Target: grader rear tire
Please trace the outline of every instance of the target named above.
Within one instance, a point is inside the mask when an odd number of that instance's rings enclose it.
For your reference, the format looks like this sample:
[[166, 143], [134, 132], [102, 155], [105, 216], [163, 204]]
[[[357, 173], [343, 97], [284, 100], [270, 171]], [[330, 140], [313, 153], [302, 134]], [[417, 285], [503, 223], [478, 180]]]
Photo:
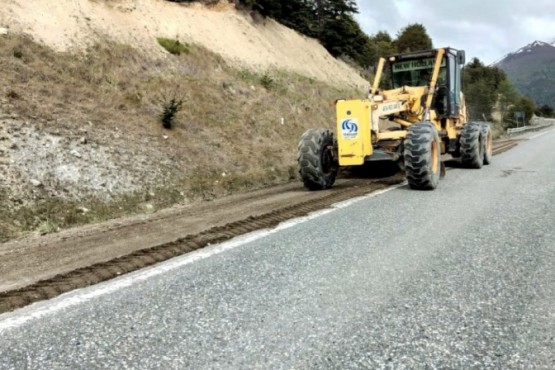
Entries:
[[461, 131], [460, 138], [460, 145], [461, 161], [462, 165], [468, 168], [474, 168], [478, 169], [481, 168], [484, 162], [484, 149], [485, 149], [482, 125], [478, 123], [467, 123]]
[[437, 187], [440, 179], [441, 169], [441, 146], [438, 133], [435, 126], [428, 122], [420, 122], [409, 126], [404, 144], [404, 162], [406, 175], [410, 188], [418, 190], [432, 190]]
[[299, 173], [303, 182], [305, 187], [310, 190], [321, 190], [330, 188], [334, 183], [339, 167], [336, 158], [333, 134], [329, 130], [318, 128], [320, 129], [308, 129], [302, 136], [298, 145], [298, 157]]
[[484, 165], [488, 165], [492, 163], [493, 151], [493, 144], [492, 131], [490, 125], [487, 123], [483, 123], [481, 124], [482, 128], [482, 132], [484, 140], [484, 156], [483, 163]]

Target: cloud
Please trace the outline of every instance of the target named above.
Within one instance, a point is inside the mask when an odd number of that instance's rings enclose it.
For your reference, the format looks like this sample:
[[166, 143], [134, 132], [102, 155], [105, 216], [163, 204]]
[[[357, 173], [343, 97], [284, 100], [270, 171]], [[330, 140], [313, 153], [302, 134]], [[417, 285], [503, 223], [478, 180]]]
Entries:
[[512, 0], [473, 0], [457, 1], [435, 0], [391, 0], [379, 2], [368, 0], [358, 0], [360, 13], [356, 17], [366, 34], [372, 35], [384, 29], [393, 37], [405, 26], [412, 23], [419, 23], [425, 26], [436, 47], [448, 46], [466, 50], [468, 59], [476, 57], [487, 63], [491, 63], [501, 58], [506, 54], [536, 40], [551, 42], [555, 37], [555, 0], [535, 0], [531, 2]]

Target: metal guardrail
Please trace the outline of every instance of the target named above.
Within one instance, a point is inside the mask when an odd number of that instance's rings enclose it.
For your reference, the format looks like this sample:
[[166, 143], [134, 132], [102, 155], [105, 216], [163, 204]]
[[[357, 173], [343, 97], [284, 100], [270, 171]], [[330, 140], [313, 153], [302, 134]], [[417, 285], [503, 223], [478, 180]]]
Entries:
[[551, 126], [555, 123], [555, 120], [549, 119], [544, 119], [542, 124], [539, 124], [539, 120], [536, 120], [534, 125], [515, 128], [511, 128], [507, 129], [506, 134], [510, 135], [522, 132], [534, 131], [542, 129]]
[[527, 131], [531, 129], [531, 128], [535, 128], [537, 126], [521, 126], [523, 127], [514, 128], [510, 128], [506, 131], [508, 135], [514, 134], [515, 133]]

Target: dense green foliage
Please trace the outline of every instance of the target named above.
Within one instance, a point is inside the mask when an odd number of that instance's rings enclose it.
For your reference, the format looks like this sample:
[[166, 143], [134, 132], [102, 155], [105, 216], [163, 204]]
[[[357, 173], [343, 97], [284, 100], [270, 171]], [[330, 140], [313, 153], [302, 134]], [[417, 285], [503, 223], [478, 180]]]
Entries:
[[397, 39], [395, 42], [396, 48], [398, 52], [402, 53], [421, 50], [425, 50], [432, 49], [433, 47], [431, 38], [429, 37], [425, 28], [422, 24], [412, 24], [409, 25], [399, 32]]
[[555, 109], [552, 107], [546, 104], [545, 104], [538, 108], [537, 107], [535, 114], [542, 117], [555, 117]]
[[504, 71], [496, 67], [485, 66], [479, 59], [473, 58], [463, 69], [463, 89], [465, 93], [467, 107], [469, 116], [471, 120], [481, 120], [484, 116], [490, 121], [493, 108], [496, 108], [504, 121], [513, 122], [513, 111], [525, 111], [527, 120], [530, 119], [534, 111], [534, 102], [527, 98], [522, 98], [510, 81]]
[[490, 116], [491, 110], [497, 99], [497, 92], [500, 87], [501, 81], [506, 79], [504, 74], [500, 69], [485, 66], [479, 59], [475, 58], [463, 68], [463, 83], [469, 115], [471, 119], [482, 119], [483, 116]]
[[518, 122], [514, 117], [514, 112], [520, 112], [524, 113], [525, 117], [524, 116], [525, 122], [529, 122], [533, 115], [535, 110], [535, 103], [533, 99], [528, 97], [519, 97], [515, 103], [510, 107], [506, 120], [510, 122]]

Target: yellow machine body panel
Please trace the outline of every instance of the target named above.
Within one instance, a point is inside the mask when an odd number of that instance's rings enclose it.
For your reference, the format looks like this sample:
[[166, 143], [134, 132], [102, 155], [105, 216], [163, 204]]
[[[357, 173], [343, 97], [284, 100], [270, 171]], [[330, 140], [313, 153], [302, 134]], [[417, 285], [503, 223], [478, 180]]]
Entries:
[[371, 104], [369, 100], [341, 100], [336, 102], [337, 126], [338, 158], [339, 166], [345, 166], [362, 165], [366, 157], [372, 155], [373, 151], [371, 137]]

